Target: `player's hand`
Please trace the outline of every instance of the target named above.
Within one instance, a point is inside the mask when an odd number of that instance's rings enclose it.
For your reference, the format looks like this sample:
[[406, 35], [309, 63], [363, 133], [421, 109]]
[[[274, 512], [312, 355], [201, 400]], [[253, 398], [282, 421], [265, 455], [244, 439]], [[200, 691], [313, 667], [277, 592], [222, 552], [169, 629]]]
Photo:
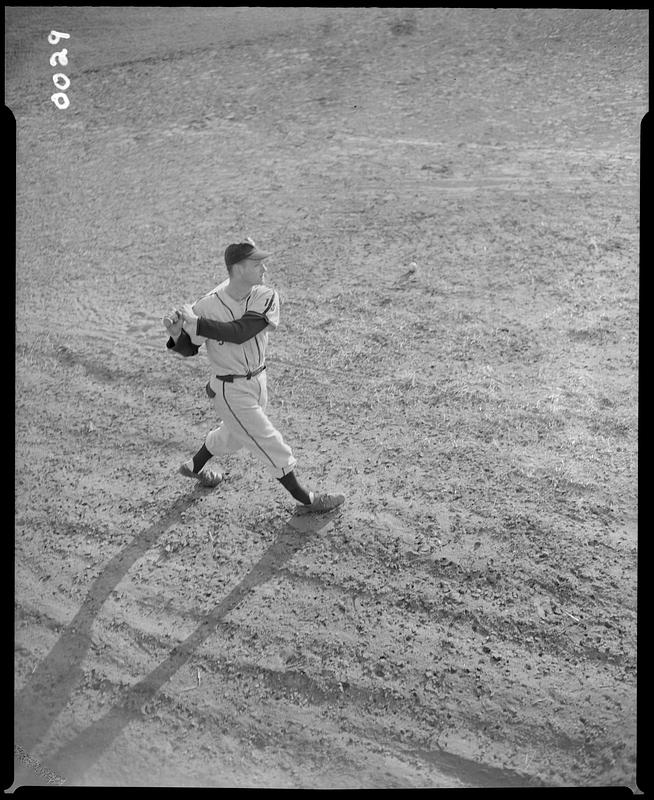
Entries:
[[163, 323], [166, 330], [171, 337], [176, 340], [180, 335], [182, 330], [183, 322], [184, 321], [179, 311], [175, 309], [171, 309], [163, 319]]
[[180, 312], [184, 328], [190, 335], [195, 335], [197, 331], [197, 322], [199, 318], [193, 311], [192, 305], [187, 303], [182, 306]]

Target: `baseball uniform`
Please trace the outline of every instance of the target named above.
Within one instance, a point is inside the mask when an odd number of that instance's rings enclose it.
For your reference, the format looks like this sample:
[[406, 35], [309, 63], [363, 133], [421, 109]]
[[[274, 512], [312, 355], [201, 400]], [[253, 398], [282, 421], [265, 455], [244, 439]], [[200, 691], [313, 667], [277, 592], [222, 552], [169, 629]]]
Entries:
[[[193, 312], [200, 318], [195, 327], [183, 326], [186, 334], [176, 343], [169, 341], [168, 347], [184, 355], [194, 355], [204, 343], [212, 370], [207, 390], [221, 423], [206, 436], [205, 446], [213, 456], [219, 457], [245, 448], [258, 458], [277, 479], [282, 478], [292, 471], [297, 462], [290, 448], [265, 414], [268, 401], [265, 362], [269, 331], [278, 327], [280, 316], [280, 301], [276, 290], [264, 285], [254, 285], [247, 297], [237, 301], [226, 292], [229, 283], [227, 279], [193, 305]], [[231, 323], [229, 341], [217, 338], [225, 328], [224, 323]]]
[[311, 491], [300, 484], [294, 471], [296, 461], [291, 450], [266, 415], [267, 393], [265, 360], [269, 330], [275, 330], [279, 323], [279, 296], [273, 289], [264, 285], [265, 265], [263, 261], [271, 254], [259, 249], [251, 239], [246, 242], [232, 243], [227, 246], [224, 256], [229, 277], [193, 305], [186, 304], [163, 319], [164, 326], [169, 332], [168, 348], [184, 356], [194, 356], [205, 343], [213, 374], [206, 387], [221, 423], [207, 435], [205, 442], [190, 460], [180, 465], [179, 472], [186, 477], [199, 480], [204, 487], [213, 488], [223, 480], [223, 474], [205, 466], [213, 456], [221, 456], [246, 448], [258, 458], [297, 502], [296, 513], [324, 513], [338, 508], [345, 500], [345, 495]]

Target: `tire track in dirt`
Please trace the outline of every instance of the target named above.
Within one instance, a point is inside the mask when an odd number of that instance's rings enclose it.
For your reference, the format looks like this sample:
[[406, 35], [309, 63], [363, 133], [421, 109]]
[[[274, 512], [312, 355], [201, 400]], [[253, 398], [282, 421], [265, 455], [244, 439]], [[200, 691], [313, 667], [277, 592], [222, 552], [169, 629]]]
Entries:
[[[566, 611], [550, 611], [547, 618], [538, 622], [525, 618], [524, 609], [516, 608], [514, 616], [507, 616], [506, 610], [476, 602], [473, 596], [453, 598], [450, 594], [451, 586], [437, 596], [400, 585], [380, 590], [355, 578], [359, 571], [352, 566], [350, 573], [341, 574], [341, 580], [335, 580], [323, 574], [300, 572], [290, 567], [282, 567], [275, 573], [278, 580], [286, 580], [292, 589], [299, 592], [302, 586], [316, 587], [332, 597], [329, 605], [345, 609], [344, 601], [351, 600], [354, 614], [349, 622], [355, 623], [360, 611], [359, 604], [363, 601], [373, 606], [383, 603], [385, 607], [420, 615], [416, 622], [426, 614], [429, 619], [436, 620], [443, 632], [454, 625], [470, 634], [480, 631], [488, 639], [492, 639], [492, 650], [497, 649], [500, 643], [516, 645], [520, 652], [527, 654], [531, 648], [525, 646], [525, 640], [538, 640], [553, 653], [561, 655], [575, 655], [603, 665], [628, 666], [621, 651], [612, 652], [607, 648], [600, 650], [596, 644], [588, 644], [584, 639], [590, 638], [590, 633], [582, 636], [580, 642], [572, 635], [578, 627], [578, 619], [568, 623], [569, 630], [561, 629], [561, 622], [570, 607], [576, 610], [569, 596], [558, 603], [565, 603]], [[444, 573], [437, 570], [436, 577], [446, 578], [457, 586], [472, 582], [474, 586], [488, 577], [485, 571], [477, 573], [458, 567], [458, 577], [448, 570]], [[593, 618], [584, 620], [584, 630], [599, 625], [599, 630], [610, 627], [609, 618], [615, 619], [614, 609], [606, 605], [602, 609], [596, 608]], [[135, 632], [152, 630], [144, 621], [158, 607], [142, 598], [137, 601], [140, 623], [132, 625]], [[177, 607], [168, 600], [166, 604], [166, 615], [176, 615], [179, 624], [185, 619], [197, 622], [204, 617], [200, 613]], [[493, 580], [493, 596], [496, 600], [511, 593], [510, 587], [498, 587]], [[412, 570], [414, 581], [420, 581], [425, 577], [433, 578], [433, 569], [423, 576]], [[548, 603], [555, 594], [552, 586], [546, 586], [545, 593]], [[528, 576], [518, 573], [515, 577], [515, 585], [521, 585]], [[446, 559], [441, 559], [447, 565], [454, 566]], [[149, 607], [150, 611], [144, 615], [144, 609]]]
[[[300, 707], [308, 705], [318, 714], [323, 706], [329, 717], [338, 709], [347, 708], [352, 721], [338, 726], [340, 731], [372, 739], [400, 757], [416, 756], [431, 763], [442, 773], [459, 781], [464, 774], [466, 786], [524, 786], [525, 777], [509, 769], [497, 769], [439, 749], [425, 749], [426, 742], [403, 742], [397, 733], [408, 700], [391, 687], [365, 687], [334, 680], [330, 674], [312, 676], [295, 668], [271, 669], [256, 663], [224, 657], [192, 647], [193, 652], [200, 660], [205, 678], [202, 693], [199, 684], [185, 701], [173, 688], [154, 691], [151, 682], [142, 680], [132, 685], [127, 677], [119, 678], [106, 662], [95, 660], [74, 690], [86, 697], [97, 696], [96, 706], [112, 705], [112, 709], [55, 755], [48, 754], [48, 763], [57, 766], [69, 783], [81, 780], [80, 762], [88, 769], [101, 756], [121, 729], [130, 722], [173, 713], [188, 724], [189, 718], [205, 732], [230, 730], [233, 737], [246, 736], [247, 724], [229, 701], [214, 703], [209, 712], [194, 705], [194, 695], [220, 697], [220, 684], [230, 680], [241, 686], [256, 685], [264, 700], [269, 693], [278, 701]], [[105, 648], [110, 645], [113, 631], [138, 639], [138, 645], [150, 654], [162, 652], [160, 636], [133, 627], [139, 620], [131, 615], [129, 622], [113, 622], [104, 627]], [[411, 714], [430, 728], [444, 726], [446, 722], [443, 710], [437, 711], [432, 704], [414, 703]], [[109, 652], [119, 653], [124, 647], [124, 642], [113, 642]], [[220, 680], [216, 692], [207, 682], [213, 675]], [[324, 741], [321, 746], [325, 758], [333, 745]], [[115, 662], [122, 672], [124, 662], [116, 656]], [[184, 665], [176, 658], [174, 674]], [[384, 709], [384, 722], [379, 719], [379, 709]], [[89, 755], [88, 736], [92, 742]]]
[[[37, 668], [16, 698], [17, 720], [16, 738], [24, 749], [32, 752], [67, 703], [72, 692], [83, 676], [82, 664], [91, 644], [91, 627], [107, 598], [137, 560], [141, 558], [167, 528], [182, 517], [200, 495], [198, 488], [180, 499], [155, 523], [115, 556], [95, 580], [79, 610], [54, 647]], [[48, 763], [73, 783], [80, 778], [80, 763], [84, 763], [84, 771], [99, 758], [133, 716], [132, 705], [142, 706], [142, 698], [152, 699], [163, 685], [185, 664], [202, 642], [212, 634], [217, 623], [243, 600], [260, 583], [268, 581], [278, 568], [306, 543], [306, 533], [316, 532], [329, 523], [329, 519], [294, 518], [288, 521], [275, 542], [249, 572], [181, 644], [177, 645], [162, 663], [127, 691], [119, 705], [87, 727], [80, 735], [49, 756]]]
[[[266, 692], [271, 693], [276, 700], [298, 706], [309, 705], [318, 715], [325, 706], [329, 715], [331, 710], [347, 706], [348, 712], [357, 720], [341, 727], [341, 732], [354, 734], [361, 738], [368, 738], [399, 754], [416, 755], [434, 764], [438, 771], [450, 776], [459, 782], [464, 775], [466, 785], [508, 787], [524, 785], [526, 777], [509, 769], [498, 769], [443, 750], [425, 750], [416, 745], [400, 743], [394, 730], [397, 724], [393, 717], [401, 718], [406, 709], [406, 699], [385, 688], [372, 689], [330, 680], [329, 676], [317, 679], [300, 670], [290, 668], [275, 670], [253, 664], [217, 658], [211, 659], [204, 657], [202, 661], [204, 671], [219, 676], [220, 682], [237, 679], [238, 684], [255, 683], [258, 690], [263, 689], [261, 701], [266, 699]], [[210, 714], [205, 713], [169, 693], [160, 693], [151, 705], [155, 707], [157, 714], [173, 711], [180, 717], [186, 718], [190, 715], [204, 731], [230, 729], [234, 735], [244, 728], [241, 717], [226, 703], [213, 707]], [[431, 705], [413, 705], [412, 710], [418, 719], [424, 720], [431, 728], [443, 723]], [[123, 703], [122, 688], [98, 676], [98, 687], [111, 692], [118, 703]], [[135, 702], [145, 701], [140, 707], [141, 714], [153, 713], [153, 707], [148, 711], [149, 696], [137, 696]], [[384, 709], [384, 722], [380, 724], [378, 709]], [[199, 685], [188, 690], [199, 695]], [[330, 744], [323, 742], [321, 746], [330, 750]]]
[[[310, 678], [303, 695], [312, 702], [316, 702], [315, 690], [315, 685], [317, 685], [322, 693], [322, 698], [321, 702], [327, 702], [329, 698], [341, 691], [333, 681], [330, 684], [330, 675], [320, 677], [320, 683], [315, 684], [316, 678]], [[264, 681], [266, 686], [271, 690], [279, 689], [280, 685], [284, 688], [289, 689], [288, 685], [284, 683], [284, 679], [278, 677], [275, 670], [271, 671], [264, 668], [253, 665], [244, 664], [241, 660], [234, 669], [249, 671], [249, 674], [259, 674], [262, 668], [266, 677]], [[143, 631], [141, 627], [135, 628], [134, 625], [138, 620], [138, 616], [131, 615], [130, 623], [120, 623], [108, 626], [109, 629], [118, 629], [123, 631], [127, 631], [128, 637], [139, 640], [139, 646], [143, 646], [144, 640]], [[351, 692], [348, 690], [348, 699], [354, 698], [364, 704], [369, 701], [375, 701], [375, 698], [379, 699], [377, 694], [370, 694], [370, 690], [366, 688], [350, 683]], [[400, 595], [394, 605], [401, 609], [407, 607], [406, 602], [408, 596], [409, 602], [409, 610], [415, 607], [413, 595], [405, 596]], [[452, 615], [451, 623], [463, 623], [466, 628], [470, 625], [470, 618], [466, 618], [466, 613], [458, 611]], [[145, 640], [150, 641], [149, 650], [162, 646], [159, 638], [150, 634], [145, 634]], [[380, 598], [388, 605], [388, 596], [379, 595], [373, 592], [369, 595], [373, 601]], [[288, 567], [281, 567], [278, 573], [277, 578], [290, 574]], [[325, 581], [317, 580], [310, 575], [310, 581], [317, 585], [322, 585]], [[187, 612], [186, 617], [198, 620], [198, 614], [190, 614], [189, 616]], [[244, 632], [238, 626], [236, 630], [242, 638]], [[218, 671], [224, 670], [225, 662], [221, 661], [222, 665]], [[296, 581], [298, 576], [291, 574], [292, 580]], [[529, 630], [523, 631], [524, 636], [529, 635]], [[325, 679], [330, 688], [325, 690]], [[174, 614], [174, 610], [169, 607], [168, 611]], [[382, 693], [381, 697], [387, 699], [387, 695]], [[125, 645], [119, 645], [118, 650], [122, 649]], [[420, 714], [419, 708], [415, 708], [416, 713]], [[300, 576], [300, 580], [304, 580], [305, 576]], [[334, 586], [330, 584], [329, 588], [333, 590]], [[148, 624], [145, 629], [151, 628], [152, 627]], [[422, 604], [420, 610], [425, 610]], [[204, 657], [204, 661], [207, 662], [207, 657]], [[294, 676], [292, 681], [297, 681]], [[463, 631], [459, 630], [459, 636]], [[429, 613], [429, 606], [426, 611]], [[440, 615], [442, 618], [442, 609]], [[285, 640], [281, 639], [280, 643]], [[281, 679], [282, 683], [278, 683]]]

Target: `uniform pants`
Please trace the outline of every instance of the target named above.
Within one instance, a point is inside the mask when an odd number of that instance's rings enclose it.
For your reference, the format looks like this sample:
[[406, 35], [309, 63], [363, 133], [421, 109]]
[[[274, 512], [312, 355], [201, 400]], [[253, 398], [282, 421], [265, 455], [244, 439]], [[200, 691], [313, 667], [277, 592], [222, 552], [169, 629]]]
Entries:
[[212, 389], [216, 394], [212, 401], [221, 423], [218, 427], [210, 431], [205, 440], [205, 445], [212, 455], [218, 457], [239, 451], [244, 448], [260, 459], [278, 480], [293, 470], [297, 462], [290, 448], [265, 414], [268, 401], [266, 372], [264, 371], [249, 380], [240, 377], [231, 382], [222, 381], [214, 377], [210, 383]]

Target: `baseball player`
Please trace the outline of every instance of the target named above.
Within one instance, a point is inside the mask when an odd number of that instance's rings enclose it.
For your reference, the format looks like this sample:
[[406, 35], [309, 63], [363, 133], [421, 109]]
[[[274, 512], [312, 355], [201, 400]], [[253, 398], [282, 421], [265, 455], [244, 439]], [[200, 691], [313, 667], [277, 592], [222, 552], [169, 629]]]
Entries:
[[271, 254], [260, 250], [251, 239], [228, 245], [224, 254], [228, 277], [194, 304], [186, 304], [163, 319], [169, 336], [167, 348], [185, 357], [195, 356], [204, 343], [213, 373], [205, 388], [221, 423], [208, 433], [204, 443], [192, 458], [179, 467], [181, 475], [199, 480], [204, 486], [215, 487], [224, 479], [220, 470], [205, 467], [213, 456], [218, 458], [245, 448], [262, 461], [273, 475], [296, 500], [298, 513], [331, 511], [341, 505], [345, 498], [340, 494], [316, 493], [301, 486], [295, 474], [296, 461], [291, 449], [266, 415], [267, 395], [265, 358], [269, 331], [277, 328], [280, 317], [280, 302], [277, 292], [264, 284], [266, 269], [264, 261]]

